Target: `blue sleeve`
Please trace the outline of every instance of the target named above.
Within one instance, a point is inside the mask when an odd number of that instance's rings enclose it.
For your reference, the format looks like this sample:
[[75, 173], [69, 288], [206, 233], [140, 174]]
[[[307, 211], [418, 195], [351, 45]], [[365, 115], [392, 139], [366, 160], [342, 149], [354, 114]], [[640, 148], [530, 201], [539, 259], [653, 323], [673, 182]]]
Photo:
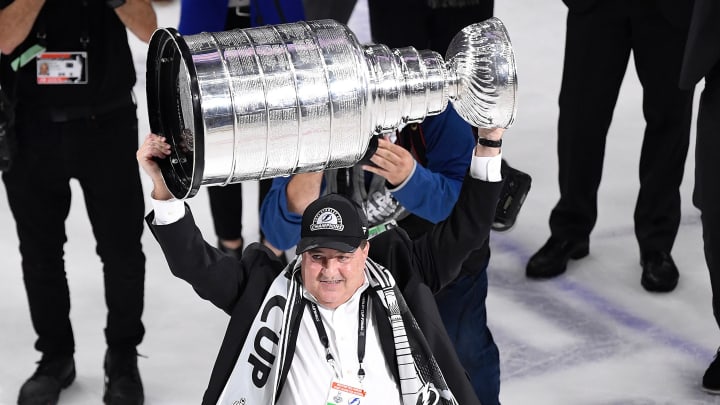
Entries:
[[183, 35], [192, 35], [204, 32], [216, 32], [224, 30], [226, 18], [228, 10], [228, 0], [181, 0], [180, 18], [178, 26], [178, 31]]
[[416, 165], [415, 171], [406, 184], [401, 188], [393, 191], [393, 196], [410, 212], [431, 222], [436, 223], [445, 219], [450, 213], [457, 200], [464, 177], [469, 167], [475, 142], [471, 128], [449, 105], [444, 113], [429, 117], [421, 124], [426, 145], [427, 166]]

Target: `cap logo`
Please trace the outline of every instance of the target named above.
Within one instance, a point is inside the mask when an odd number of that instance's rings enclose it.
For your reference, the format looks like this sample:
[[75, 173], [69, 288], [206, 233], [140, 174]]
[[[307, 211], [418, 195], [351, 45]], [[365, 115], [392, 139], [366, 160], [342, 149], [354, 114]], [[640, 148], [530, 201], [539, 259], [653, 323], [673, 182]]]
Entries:
[[341, 216], [337, 210], [328, 207], [321, 210], [315, 215], [313, 222], [310, 226], [310, 231], [325, 230], [343, 231], [344, 227], [343, 220]]

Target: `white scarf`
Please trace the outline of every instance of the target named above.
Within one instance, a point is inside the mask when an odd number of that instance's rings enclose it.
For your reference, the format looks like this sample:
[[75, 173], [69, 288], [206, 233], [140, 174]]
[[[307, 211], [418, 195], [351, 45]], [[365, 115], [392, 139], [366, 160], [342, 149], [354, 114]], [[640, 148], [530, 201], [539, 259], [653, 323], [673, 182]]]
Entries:
[[[298, 337], [289, 335], [291, 319], [298, 317], [301, 306], [300, 266], [301, 258], [290, 264], [272, 283], [254, 320], [244, 345], [217, 404], [222, 405], [274, 405], [279, 394], [280, 376], [288, 354], [288, 343]], [[368, 258], [365, 269], [370, 286], [380, 298], [392, 327], [398, 364], [406, 366], [398, 368], [403, 405], [458, 405], [448, 387], [424, 337], [398, 289], [390, 272]]]

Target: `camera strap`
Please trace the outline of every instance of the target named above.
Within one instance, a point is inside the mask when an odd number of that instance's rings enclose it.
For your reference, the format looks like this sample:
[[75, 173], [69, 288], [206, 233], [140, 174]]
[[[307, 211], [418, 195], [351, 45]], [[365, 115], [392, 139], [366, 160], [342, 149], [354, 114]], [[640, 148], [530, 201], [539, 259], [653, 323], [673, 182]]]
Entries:
[[[7, 80], [5, 89], [0, 86], [0, 171], [5, 171], [10, 168], [17, 150], [17, 143], [14, 131], [15, 115], [15, 96], [17, 87], [17, 83], [13, 80]], [[11, 71], [8, 69], [0, 69], [6, 73]], [[11, 88], [9, 92], [7, 90], [8, 83]]]
[[[4, 114], [8, 115], [12, 123], [14, 116], [8, 113], [14, 109], [13, 107], [15, 102], [17, 88], [17, 83], [13, 80], [7, 80], [6, 83], [10, 83], [10, 87], [9, 92], [7, 88], [3, 89], [2, 84], [2, 80], [0, 80], [0, 97], [3, 97], [0, 101], [2, 105], [0, 106]], [[14, 55], [15, 51], [11, 52], [13, 53], [5, 56], [10, 58]], [[2, 59], [2, 55], [0, 52], [0, 62]], [[4, 70], [0, 68], [0, 73]], [[10, 105], [6, 105], [7, 102]]]

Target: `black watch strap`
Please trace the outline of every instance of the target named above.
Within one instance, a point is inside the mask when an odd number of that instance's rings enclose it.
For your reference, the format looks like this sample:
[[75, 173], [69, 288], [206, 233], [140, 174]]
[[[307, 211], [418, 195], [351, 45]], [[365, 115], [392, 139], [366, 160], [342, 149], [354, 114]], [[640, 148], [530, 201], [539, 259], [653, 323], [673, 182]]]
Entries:
[[500, 148], [502, 145], [502, 139], [498, 140], [492, 140], [480, 137], [478, 137], [478, 144], [479, 144], [483, 146], [495, 148]]
[[113, 9], [114, 9], [123, 5], [126, 3], [126, 0], [106, 0], [106, 2], [107, 6]]

